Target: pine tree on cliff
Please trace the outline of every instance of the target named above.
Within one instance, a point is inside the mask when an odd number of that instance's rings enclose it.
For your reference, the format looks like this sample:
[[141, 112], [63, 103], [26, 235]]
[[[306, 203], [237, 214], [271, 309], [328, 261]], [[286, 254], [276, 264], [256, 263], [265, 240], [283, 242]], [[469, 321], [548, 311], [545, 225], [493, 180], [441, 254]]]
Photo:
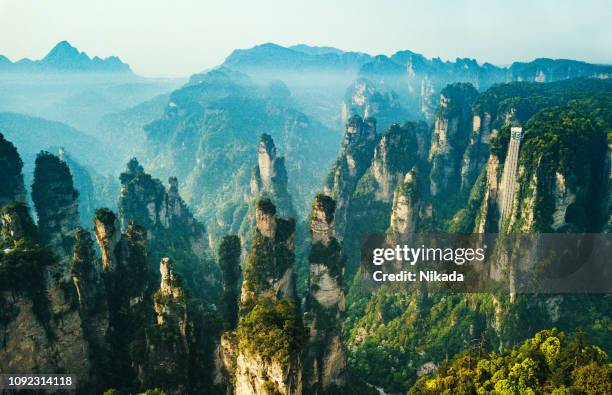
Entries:
[[222, 315], [228, 329], [235, 330], [238, 320], [238, 307], [239, 293], [238, 282], [240, 278], [240, 264], [241, 248], [240, 237], [233, 235], [226, 235], [221, 242], [218, 251], [219, 264], [222, 272], [223, 280]]

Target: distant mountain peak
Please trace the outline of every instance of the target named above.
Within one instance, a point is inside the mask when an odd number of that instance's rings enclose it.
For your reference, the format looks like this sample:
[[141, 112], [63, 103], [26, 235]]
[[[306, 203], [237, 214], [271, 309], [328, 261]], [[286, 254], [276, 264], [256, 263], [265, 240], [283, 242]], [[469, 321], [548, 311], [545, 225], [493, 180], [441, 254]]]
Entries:
[[332, 54], [341, 55], [346, 51], [333, 47], [327, 46], [312, 46], [304, 44], [298, 44], [288, 47], [290, 49], [312, 55], [319, 55]]
[[22, 59], [13, 63], [0, 54], [0, 66], [9, 71], [22, 72], [68, 72], [72, 71], [77, 72], [128, 73], [132, 73], [130, 67], [115, 56], [108, 57], [104, 59], [96, 56], [92, 59], [86, 53], [81, 51], [72, 45], [67, 40], [62, 40], [53, 47], [45, 57], [40, 60], [34, 61], [27, 59]]
[[52, 58], [58, 56], [64, 56], [68, 55], [70, 56], [79, 55], [82, 53], [78, 49], [73, 46], [67, 41], [63, 40], [56, 44], [47, 55], [45, 59], [50, 57]]
[[41, 63], [54, 68], [62, 68], [71, 69], [85, 67], [91, 60], [85, 52], [81, 52], [66, 41], [62, 41], [53, 47], [53, 48], [41, 61]]
[[369, 61], [371, 57], [366, 54], [346, 52], [330, 47], [317, 47], [300, 44], [289, 47], [285, 47], [274, 43], [265, 43], [246, 49], [236, 49], [227, 57], [223, 64], [228, 67], [243, 71], [260, 68], [305, 70], [306, 69], [335, 69], [340, 70], [357, 69], [363, 64]]

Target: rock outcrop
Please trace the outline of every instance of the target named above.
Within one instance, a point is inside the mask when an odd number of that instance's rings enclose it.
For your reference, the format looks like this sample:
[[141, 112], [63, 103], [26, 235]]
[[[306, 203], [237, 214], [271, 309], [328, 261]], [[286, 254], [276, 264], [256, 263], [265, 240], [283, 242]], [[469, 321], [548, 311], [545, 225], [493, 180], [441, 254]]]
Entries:
[[218, 273], [209, 253], [207, 232], [203, 224], [196, 220], [179, 194], [177, 178], [169, 177], [167, 190], [159, 180], [146, 173], [135, 157], [127, 165], [126, 171], [120, 175], [121, 189], [118, 206], [121, 225], [124, 230], [131, 221], [147, 229], [150, 263], [155, 264], [168, 255], [173, 261], [177, 271], [185, 280], [185, 286], [196, 296], [211, 302], [215, 296], [210, 290], [219, 283]]
[[434, 200], [441, 198], [445, 199], [450, 195], [457, 194], [460, 188], [460, 180], [462, 160], [467, 147], [473, 128], [471, 106], [479, 92], [471, 85], [464, 83], [456, 83], [448, 86], [441, 91], [439, 104], [434, 121], [434, 128], [429, 155], [429, 160], [431, 164], [430, 185], [430, 191]]
[[83, 329], [83, 334], [89, 345], [89, 357], [95, 372], [94, 379], [96, 388], [104, 388], [109, 361], [110, 342], [109, 337], [109, 316], [107, 295], [105, 286], [102, 276], [102, 265], [95, 251], [93, 241], [89, 232], [79, 228], [75, 234], [75, 242], [71, 259], [71, 266], [72, 278], [78, 297], [79, 312]]
[[[189, 393], [190, 352], [193, 324], [188, 321], [187, 306], [187, 301], [180, 276], [176, 273], [169, 258], [163, 258], [160, 263], [161, 284], [158, 290], [153, 297], [157, 325], [150, 327], [147, 331], [147, 353], [146, 364], [141, 381], [152, 387], [163, 386], [168, 393], [177, 394]], [[172, 377], [172, 382], [166, 382], [168, 377]]]
[[219, 246], [218, 253], [218, 259], [223, 278], [222, 311], [222, 316], [228, 330], [235, 330], [238, 320], [238, 303], [240, 295], [240, 290], [239, 283], [241, 272], [240, 262], [241, 252], [241, 242], [239, 237], [234, 235], [227, 235], [222, 240]]
[[0, 132], [0, 168], [3, 169], [0, 175], [0, 207], [6, 205], [13, 204], [19, 202], [25, 202], [25, 190], [22, 171], [23, 163], [14, 145], [5, 139], [3, 134]]
[[237, 331], [237, 348], [233, 387], [239, 395], [277, 393], [285, 395], [302, 393], [301, 364], [301, 352], [303, 332], [302, 320], [299, 311], [299, 303], [296, 297], [293, 263], [294, 259], [294, 239], [295, 225], [294, 221], [276, 217], [276, 207], [268, 200], [260, 200], [257, 204], [257, 220], [255, 233], [246, 265], [241, 295], [241, 316]]
[[[37, 158], [32, 190], [39, 221], [38, 228], [30, 216], [26, 205], [20, 201], [21, 162], [11, 144], [0, 146], [0, 162], [16, 172], [12, 177], [14, 192], [2, 192], [3, 204], [0, 208], [0, 338], [0, 371], [5, 372], [56, 373], [65, 371], [77, 377], [77, 393], [101, 393], [110, 388], [119, 388], [129, 393], [158, 387], [170, 394], [213, 392], [212, 376], [214, 341], [220, 331], [212, 309], [197, 299], [190, 299], [179, 275], [168, 258], [161, 260], [161, 285], [155, 294], [154, 277], [149, 267], [148, 239], [146, 230], [127, 217], [123, 233], [119, 218], [109, 209], [97, 209], [93, 218], [94, 232], [101, 256], [97, 256], [90, 233], [80, 227], [76, 192], [67, 164], [60, 159], [44, 151]], [[158, 232], [166, 225], [173, 231], [186, 231], [176, 237], [183, 241], [197, 233], [198, 226], [178, 195], [175, 180], [171, 178], [169, 192], [160, 189], [167, 215], [155, 217], [161, 221], [146, 223]], [[123, 197], [128, 200], [140, 194], [150, 198], [145, 187], [153, 183], [143, 174], [135, 174], [143, 182], [130, 181], [131, 192]], [[128, 206], [136, 213], [149, 212], [134, 206]], [[158, 239], [172, 234], [155, 233]], [[174, 246], [177, 238], [165, 242]], [[184, 251], [179, 244], [177, 251]]]
[[419, 152], [423, 150], [423, 138], [427, 133], [427, 126], [423, 123], [416, 123], [408, 122], [401, 126], [398, 123], [393, 125], [383, 134], [375, 148], [370, 170], [371, 174], [375, 181], [374, 190], [374, 199], [390, 204], [396, 186], [400, 184], [407, 171], [420, 162]]
[[273, 200], [280, 216], [295, 217], [295, 211], [292, 204], [287, 185], [288, 181], [284, 157], [277, 156], [277, 149], [271, 136], [265, 133], [261, 135], [258, 147], [258, 154], [257, 158], [258, 164], [253, 170], [253, 174], [251, 180], [251, 192], [255, 199], [266, 198]]
[[[88, 353], [89, 345], [84, 335], [79, 311], [75, 303], [76, 293], [70, 277], [69, 262], [75, 228], [78, 224], [78, 215], [73, 218], [74, 191], [70, 174], [60, 160], [43, 152], [37, 159], [33, 196], [39, 215], [40, 231], [34, 224], [22, 199], [22, 189], [21, 161], [12, 144], [0, 139], [0, 163], [6, 164], [7, 173], [2, 175], [7, 178], [2, 188], [0, 255], [0, 304], [3, 318], [0, 324], [3, 340], [0, 355], [0, 369], [4, 372], [32, 372], [49, 373], [61, 371], [72, 372], [81, 383], [81, 388], [93, 389], [92, 368]], [[49, 242], [49, 247], [42, 245], [41, 240]], [[9, 186], [15, 189], [4, 191]]]
[[396, 189], [394, 193], [389, 232], [404, 234], [417, 232], [420, 215], [421, 201], [420, 203], [419, 189], [418, 170], [414, 166], [406, 175], [402, 183]]
[[367, 134], [353, 137], [347, 128], [346, 143], [324, 189], [326, 193], [335, 198], [337, 205], [335, 220], [336, 224], [336, 237], [342, 240], [347, 252], [349, 277], [353, 274], [355, 269], [361, 242], [364, 235], [379, 232], [385, 232], [389, 227], [390, 212], [392, 208], [394, 192], [403, 181], [408, 171], [414, 167], [426, 167], [426, 155], [428, 143], [428, 126], [423, 122], [406, 122], [402, 125], [394, 124], [380, 136]]
[[346, 230], [348, 209], [352, 195], [359, 181], [371, 164], [374, 148], [377, 142], [376, 127], [376, 121], [371, 118], [363, 119], [359, 116], [353, 116], [346, 122], [346, 128], [339, 156], [332, 168], [324, 185], [324, 192], [335, 199], [337, 206], [335, 219], [338, 238], [343, 238]]
[[75, 235], [80, 225], [78, 206], [78, 193], [74, 187], [71, 173], [66, 163], [56, 156], [46, 152], [41, 152], [36, 159], [32, 189], [32, 197], [38, 218], [38, 224], [41, 241], [51, 247], [59, 259], [60, 266], [53, 275], [64, 281], [70, 278], [69, 263], [75, 241]]
[[126, 229], [122, 234], [117, 216], [108, 209], [99, 209], [95, 211], [94, 224], [94, 233], [101, 252], [102, 274], [106, 289], [109, 313], [109, 338], [110, 342], [109, 363], [109, 372], [112, 378], [109, 384], [115, 387], [123, 388], [132, 386], [139, 376], [139, 370], [144, 364], [142, 355], [136, 358], [131, 350], [144, 344], [143, 332], [148, 322], [154, 322], [154, 312], [151, 305], [153, 276], [148, 264], [147, 241], [147, 233], [145, 229], [133, 223], [129, 223]]
[[[125, 171], [120, 175], [121, 189], [119, 200], [119, 207], [120, 221], [124, 229], [131, 220], [146, 228], [154, 231], [161, 229], [173, 229], [185, 231], [191, 233], [196, 233], [202, 226], [195, 219], [179, 195], [178, 186], [178, 180], [174, 177], [169, 178], [167, 191], [162, 182], [148, 175], [134, 157], [128, 163]], [[150, 235], [152, 239], [156, 236], [155, 231]]]
[[304, 392], [310, 394], [321, 394], [340, 390], [346, 383], [346, 359], [341, 336], [345, 310], [345, 301], [342, 280], [344, 272], [344, 261], [340, 245], [335, 237], [334, 226], [335, 201], [331, 198], [322, 194], [316, 196], [313, 203], [311, 215], [311, 238], [309, 292], [307, 297], [305, 318], [309, 331], [308, 341], [306, 345], [304, 368]]

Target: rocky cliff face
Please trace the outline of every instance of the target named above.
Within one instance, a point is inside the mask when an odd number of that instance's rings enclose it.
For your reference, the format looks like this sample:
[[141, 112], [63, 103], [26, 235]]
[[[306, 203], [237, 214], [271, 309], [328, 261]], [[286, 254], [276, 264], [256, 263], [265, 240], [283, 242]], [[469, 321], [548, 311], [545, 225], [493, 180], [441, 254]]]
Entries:
[[374, 191], [374, 199], [388, 203], [392, 201], [394, 188], [400, 183], [409, 169], [419, 163], [420, 159], [419, 152], [424, 152], [424, 139], [427, 134], [427, 126], [423, 123], [412, 123], [408, 122], [401, 126], [397, 124], [392, 125], [383, 135], [375, 148], [370, 170], [372, 176], [375, 182]]
[[396, 189], [393, 198], [393, 203], [389, 231], [393, 233], [416, 233], [419, 221], [421, 202], [420, 203], [419, 189], [418, 170], [414, 166], [406, 175], [402, 183]]
[[295, 298], [294, 270], [293, 265], [295, 246], [295, 222], [292, 218], [286, 219], [276, 216], [276, 208], [270, 200], [264, 199], [257, 202], [256, 211], [256, 230], [245, 269], [245, 276], [242, 286], [241, 299], [243, 303], [252, 298], [267, 296], [283, 299], [291, 299]]
[[110, 344], [109, 335], [109, 315], [106, 289], [102, 276], [102, 265], [95, 251], [93, 241], [89, 232], [79, 228], [75, 234], [75, 242], [71, 259], [71, 270], [73, 283], [77, 293], [80, 316], [84, 335], [90, 345], [90, 359], [94, 369], [100, 374], [96, 374], [96, 386], [101, 389], [104, 385], [105, 375], [100, 373], [107, 371], [109, 364], [108, 360]]
[[[89, 353], [89, 344], [84, 334], [80, 315], [76, 303], [76, 293], [69, 274], [69, 254], [73, 244], [74, 226], [78, 226], [78, 215], [73, 217], [74, 192], [70, 175], [64, 164], [56, 158], [44, 153], [40, 155], [36, 165], [34, 190], [41, 231], [37, 229], [30, 217], [26, 205], [20, 202], [22, 189], [20, 167], [21, 162], [16, 152], [4, 141], [0, 156], [0, 162], [7, 164], [6, 168], [14, 173], [10, 177], [12, 184], [3, 185], [2, 194], [5, 204], [11, 199], [11, 204], [2, 206], [1, 226], [0, 283], [0, 304], [3, 310], [1, 327], [4, 340], [0, 354], [0, 367], [1, 371], [73, 372], [82, 383], [83, 388], [94, 388]], [[41, 240], [50, 241], [51, 249], [40, 244]], [[16, 190], [4, 192], [4, 187], [11, 185]], [[56, 209], [58, 213], [52, 212], [49, 208]]]
[[358, 116], [352, 116], [347, 123], [342, 145], [339, 156], [332, 168], [324, 185], [324, 191], [335, 199], [337, 203], [336, 216], [336, 227], [339, 237], [342, 238], [346, 230], [347, 220], [347, 212], [353, 192], [359, 180], [371, 164], [373, 152], [377, 140], [376, 133], [376, 120], [369, 118], [365, 120]]
[[[183, 227], [194, 232], [197, 225], [195, 220], [180, 197], [178, 191], [178, 180], [173, 177], [169, 178], [167, 191], [161, 182], [147, 174], [137, 160], [134, 158], [127, 163], [126, 171], [120, 175], [121, 185], [121, 193], [119, 199], [119, 210], [122, 227], [125, 228], [130, 221], [134, 221], [151, 230]], [[156, 237], [153, 233], [150, 237]]]
[[326, 195], [317, 195], [313, 203], [310, 226], [311, 230], [311, 237], [309, 293], [307, 298], [305, 318], [309, 331], [304, 367], [304, 392], [311, 394], [320, 394], [333, 390], [339, 391], [346, 383], [346, 361], [341, 334], [345, 311], [345, 301], [342, 280], [344, 272], [344, 259], [342, 255], [340, 245], [335, 237], [334, 224], [335, 201]]
[[[80, 224], [78, 205], [78, 193], [74, 188], [72, 176], [66, 163], [56, 156], [46, 152], [41, 152], [36, 158], [32, 188], [32, 198], [37, 213], [39, 234], [41, 242], [49, 246], [57, 258], [57, 264], [49, 267], [48, 278], [49, 287], [48, 291], [52, 313], [57, 321], [58, 329], [56, 347], [64, 342], [77, 352], [81, 353], [81, 362], [85, 365], [79, 370], [92, 369], [89, 357], [89, 342], [83, 325], [84, 311], [75, 308], [74, 302], [78, 295], [72, 281], [71, 262], [72, 254]], [[91, 292], [96, 292], [100, 284], [92, 284]], [[98, 339], [91, 338], [93, 344]]]
[[97, 209], [94, 218], [94, 233], [101, 252], [102, 274], [106, 288], [109, 312], [110, 364], [109, 370], [110, 374], [109, 387], [129, 388], [137, 384], [138, 368], [144, 365], [143, 356], [134, 352], [144, 345], [143, 332], [148, 322], [152, 322], [154, 313], [151, 305], [153, 276], [149, 267], [146, 245], [147, 241], [146, 231], [141, 227], [131, 222], [122, 234], [117, 216], [108, 209]]
[[241, 255], [241, 241], [239, 237], [234, 235], [227, 235], [222, 240], [219, 246], [218, 253], [218, 261], [222, 272], [223, 278], [222, 315], [227, 329], [231, 330], [235, 330], [238, 320], [238, 303], [240, 295], [240, 289], [239, 282], [241, 275], [240, 259]]
[[23, 163], [14, 145], [5, 139], [3, 134], [0, 132], [0, 167], [4, 169], [0, 177], [0, 182], [2, 186], [0, 190], [0, 206], [11, 204], [18, 202], [25, 202], [25, 190], [22, 171]]
[[429, 153], [429, 160], [431, 164], [430, 185], [430, 191], [434, 200], [441, 196], [445, 198], [459, 191], [461, 166], [463, 157], [469, 142], [472, 129], [472, 119], [471, 106], [478, 93], [475, 88], [468, 84], [459, 83], [448, 86], [441, 91], [439, 106], [436, 112], [432, 141]]
[[32, 187], [32, 199], [37, 211], [41, 241], [50, 246], [58, 257], [62, 266], [56, 275], [64, 279], [69, 276], [69, 261], [75, 241], [75, 234], [80, 224], [78, 205], [78, 193], [74, 188], [71, 173], [66, 163], [50, 153], [42, 152], [37, 156]]
[[211, 287], [218, 285], [218, 273], [209, 255], [208, 238], [205, 227], [194, 217], [179, 194], [177, 178], [169, 177], [167, 189], [160, 181], [147, 174], [135, 158], [128, 163], [125, 173], [120, 174], [121, 192], [118, 204], [121, 224], [124, 229], [132, 221], [144, 227], [147, 231], [151, 264], [168, 255], [173, 259], [177, 272], [184, 276], [186, 287], [196, 295], [210, 301], [215, 297]]
[[[250, 183], [250, 194], [244, 198], [247, 201], [242, 203], [243, 207], [242, 216], [237, 232], [244, 243], [244, 247], [248, 250], [250, 237], [256, 221], [256, 202], [261, 199], [268, 199], [272, 201], [277, 209], [279, 215], [294, 218], [296, 218], [297, 214], [294, 208], [291, 196], [288, 191], [288, 181], [287, 172], [285, 166], [285, 158], [277, 155], [277, 149], [271, 136], [266, 133], [262, 134], [258, 145], [257, 158], [257, 166], [254, 167]], [[235, 223], [231, 228], [236, 228]], [[237, 218], [234, 215], [234, 223]]]
[[[574, 82], [561, 82], [544, 85], [522, 84], [509, 84], [493, 88], [479, 97], [474, 106], [474, 111], [485, 116], [474, 116], [486, 120], [479, 125], [482, 131], [491, 130], [485, 134], [490, 152], [482, 177], [486, 182], [486, 187], [482, 189], [483, 202], [477, 217], [476, 229], [486, 230], [503, 229], [523, 232], [542, 231], [565, 232], [569, 230], [601, 229], [604, 207], [605, 191], [588, 183], [594, 182], [599, 183], [597, 174], [607, 174], [605, 158], [606, 140], [599, 128], [578, 121], [580, 116], [588, 118], [593, 112], [606, 106], [605, 101], [580, 98], [598, 93], [607, 83], [583, 80]], [[513, 135], [511, 127], [514, 123], [523, 125], [517, 156], [516, 160], [512, 159]], [[507, 184], [505, 176], [510, 159], [516, 168], [513, 186]], [[580, 155], [585, 155], [578, 165], [562, 165], [564, 160], [572, 161]], [[560, 125], [560, 117], [565, 116], [574, 122], [572, 126]], [[513, 196], [506, 196], [509, 188], [514, 190]], [[556, 142], [545, 142], [545, 138], [551, 138]], [[575, 103], [570, 102], [572, 97], [578, 99]], [[586, 205], [588, 199], [595, 203]]]
[[[70, 373], [77, 377], [78, 393], [100, 393], [109, 388], [119, 388], [128, 392], [144, 391], [150, 388], [163, 387], [167, 393], [179, 394], [213, 391], [212, 377], [214, 338], [219, 332], [214, 313], [197, 299], [191, 301], [169, 259], [161, 260], [162, 282], [154, 298], [154, 280], [149, 264], [147, 231], [127, 216], [123, 233], [118, 217], [108, 209], [97, 209], [93, 220], [95, 237], [102, 256], [98, 258], [90, 233], [80, 228], [76, 193], [67, 163], [44, 151], [37, 158], [32, 193], [39, 220], [39, 228], [34, 224], [24, 203], [20, 203], [16, 193], [2, 192], [6, 198], [0, 210], [0, 330], [3, 340], [0, 355], [0, 368], [3, 372]], [[150, 210], [157, 214], [167, 212], [166, 217], [158, 215], [148, 224], [157, 232], [165, 226], [174, 231], [181, 230], [192, 237], [198, 227], [178, 195], [176, 180], [171, 180], [169, 190], [160, 189], [164, 210]], [[122, 178], [131, 192], [123, 195], [123, 199], [133, 203], [139, 193], [143, 207], [126, 204], [134, 213], [150, 213], [146, 203], [157, 202], [146, 187], [155, 183], [143, 173], [133, 172], [130, 179], [125, 173]], [[19, 169], [21, 161], [8, 144], [0, 152], [0, 160], [10, 169]], [[21, 174], [15, 174], [14, 180], [21, 180]], [[19, 191], [19, 181], [12, 185]]]
[[[153, 305], [156, 315], [156, 325], [147, 329], [147, 353], [146, 364], [141, 381], [145, 382], [152, 387], [161, 385], [165, 387], [167, 392], [175, 394], [183, 394], [189, 392], [190, 349], [193, 345], [191, 341], [193, 325], [188, 316], [187, 299], [180, 276], [176, 273], [169, 258], [163, 258], [160, 263], [161, 284], [153, 299]], [[165, 377], [173, 377], [173, 383], [167, 383]]]
[[292, 204], [287, 185], [288, 181], [284, 157], [277, 156], [277, 149], [271, 136], [264, 133], [261, 136], [258, 146], [258, 165], [254, 168], [251, 183], [251, 192], [255, 198], [268, 198], [272, 200], [277, 208], [279, 215], [286, 216], [295, 217], [295, 211]]
[[294, 239], [295, 225], [293, 220], [287, 220], [276, 216], [276, 207], [268, 200], [261, 200], [257, 203], [256, 214], [256, 230], [246, 265], [241, 297], [241, 316], [237, 331], [237, 352], [234, 376], [235, 393], [243, 395], [276, 393], [285, 394], [300, 394], [302, 390], [300, 350], [302, 342], [303, 330], [296, 296], [293, 264], [294, 256]]
[[[356, 267], [356, 262], [362, 236], [369, 233], [385, 232], [389, 226], [389, 221], [394, 192], [401, 183], [409, 170], [415, 166], [419, 167], [425, 165], [428, 142], [428, 128], [424, 122], [407, 122], [401, 125], [393, 124], [380, 137], [374, 136], [360, 140], [347, 133], [346, 144], [329, 176], [325, 191], [337, 200], [337, 207], [335, 219], [338, 238], [343, 240], [349, 261], [348, 269], [351, 276]], [[346, 155], [352, 151], [358, 152], [358, 156]], [[354, 167], [351, 173], [351, 163]]]

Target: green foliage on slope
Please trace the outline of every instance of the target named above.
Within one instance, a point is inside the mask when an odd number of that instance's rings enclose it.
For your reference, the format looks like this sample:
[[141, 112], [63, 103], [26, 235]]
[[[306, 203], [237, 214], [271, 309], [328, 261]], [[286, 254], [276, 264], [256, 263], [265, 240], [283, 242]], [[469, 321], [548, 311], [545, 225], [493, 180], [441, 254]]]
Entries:
[[534, 337], [527, 340], [519, 347], [498, 353], [486, 354], [479, 348], [469, 350], [455, 357], [452, 362], [438, 370], [433, 377], [422, 377], [409, 392], [409, 394], [491, 394], [509, 395], [518, 394], [552, 394], [556, 395], [575, 394], [609, 394], [612, 390], [612, 367], [609, 363], [607, 354], [600, 348], [589, 344], [581, 333], [569, 337], [555, 328], [536, 333]]
[[241, 319], [238, 331], [239, 345], [240, 349], [247, 350], [254, 355], [258, 355], [268, 362], [273, 360], [285, 367], [289, 362], [291, 357], [299, 352], [305, 337], [305, 332], [299, 312], [292, 302], [284, 300], [275, 300], [271, 298], [260, 298], [255, 306], [245, 315]]

